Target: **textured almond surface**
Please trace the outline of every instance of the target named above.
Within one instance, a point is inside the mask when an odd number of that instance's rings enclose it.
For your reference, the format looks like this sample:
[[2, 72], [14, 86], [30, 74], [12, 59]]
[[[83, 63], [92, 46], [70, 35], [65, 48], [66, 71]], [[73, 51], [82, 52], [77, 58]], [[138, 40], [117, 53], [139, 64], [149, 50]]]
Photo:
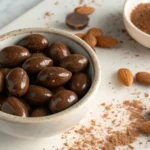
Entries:
[[148, 121], [146, 122], [141, 124], [140, 129], [141, 131], [147, 134], [150, 134], [150, 121]]
[[83, 39], [86, 34], [84, 33], [76, 33], [78, 34], [74, 34], [77, 36], [82, 39]]
[[121, 83], [127, 86], [131, 86], [133, 83], [134, 78], [132, 73], [129, 69], [125, 68], [122, 68], [118, 70], [118, 77]]
[[85, 35], [85, 37], [83, 39], [86, 43], [92, 47], [92, 48], [96, 46], [97, 42], [96, 38], [92, 35], [87, 35], [89, 34]]
[[95, 10], [95, 8], [87, 6], [83, 6], [81, 7], [77, 7], [75, 10], [75, 12], [77, 12], [81, 14], [88, 15], [94, 12]]
[[140, 83], [148, 85], [150, 85], [150, 73], [146, 72], [140, 72], [136, 74], [136, 80]]
[[97, 39], [97, 46], [108, 48], [110, 48], [116, 46], [118, 43], [118, 41], [111, 36], [102, 36], [104, 35], [96, 37]]
[[89, 29], [87, 34], [90, 34], [96, 37], [97, 36], [101, 36], [103, 33], [101, 29], [97, 28], [91, 28], [90, 31]]

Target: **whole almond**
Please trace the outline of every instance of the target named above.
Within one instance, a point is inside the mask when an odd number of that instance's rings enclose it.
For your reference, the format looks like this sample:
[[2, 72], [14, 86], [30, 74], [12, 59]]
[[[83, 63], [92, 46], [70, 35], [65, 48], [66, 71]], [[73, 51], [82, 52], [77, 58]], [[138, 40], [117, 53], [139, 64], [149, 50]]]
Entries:
[[139, 128], [142, 132], [146, 134], [150, 134], [150, 121], [148, 121], [143, 123], [142, 123]]
[[97, 36], [101, 36], [103, 33], [101, 29], [97, 28], [91, 28], [90, 31], [89, 29], [87, 34], [90, 34], [96, 37]]
[[82, 39], [83, 39], [86, 34], [84, 33], [76, 33], [75, 35]]
[[81, 14], [88, 15], [94, 12], [95, 10], [95, 8], [88, 6], [83, 6], [75, 8], [75, 12], [77, 12]]
[[83, 39], [88, 45], [92, 47], [92, 48], [96, 46], [97, 42], [96, 37], [95, 37], [92, 35], [86, 34], [88, 35], [85, 35]]
[[136, 75], [136, 79], [139, 83], [147, 85], [150, 85], [150, 73], [146, 72], [138, 72]]
[[134, 78], [132, 73], [129, 69], [125, 68], [122, 68], [118, 70], [118, 77], [121, 83], [125, 85], [126, 86], [131, 86], [133, 83]]
[[104, 35], [96, 37], [97, 41], [97, 46], [98, 46], [106, 48], [110, 48], [116, 46], [118, 43], [118, 41], [111, 36], [105, 36]]

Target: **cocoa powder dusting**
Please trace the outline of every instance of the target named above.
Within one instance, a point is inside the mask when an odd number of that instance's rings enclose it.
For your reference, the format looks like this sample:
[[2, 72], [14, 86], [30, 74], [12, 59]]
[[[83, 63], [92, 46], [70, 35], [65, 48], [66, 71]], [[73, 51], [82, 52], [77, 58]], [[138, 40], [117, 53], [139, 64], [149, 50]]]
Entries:
[[[141, 101], [137, 100], [129, 101], [130, 100], [124, 102], [122, 105], [117, 105], [120, 110], [116, 112], [115, 108], [113, 106], [113, 104], [107, 105], [103, 105], [104, 103], [100, 106], [102, 107], [103, 106], [105, 111], [102, 115], [101, 113], [100, 121], [92, 119], [90, 120], [88, 125], [79, 125], [74, 127], [62, 135], [62, 139], [64, 140], [64, 147], [58, 150], [65, 150], [63, 149], [74, 150], [101, 150], [99, 149], [106, 150], [115, 150], [117, 146], [125, 146], [127, 145], [130, 149], [134, 149], [135, 148], [129, 144], [132, 144], [143, 132], [144, 131], [140, 130], [139, 122], [143, 124], [147, 121], [143, 118], [143, 112], [145, 107], [143, 103]], [[127, 124], [124, 124], [124, 128], [119, 130], [119, 126], [123, 125], [123, 121], [121, 120], [118, 121], [116, 117], [116, 119], [113, 118], [116, 116], [118, 117], [117, 113], [122, 111], [122, 109], [127, 113], [129, 114]], [[106, 118], [107, 119], [114, 125], [112, 126], [108, 126], [106, 127], [100, 122], [102, 117], [104, 117], [104, 122]], [[107, 115], [111, 115], [113, 119], [109, 118], [107, 118]], [[117, 126], [116, 123], [117, 121], [118, 126], [117, 130], [113, 127]], [[112, 111], [109, 111], [114, 108], [114, 113], [112, 114]], [[149, 124], [146, 126], [150, 126], [150, 123], [146, 123]]]
[[136, 27], [145, 32], [149, 34], [150, 34], [150, 3], [142, 3], [140, 4], [132, 11], [131, 16], [131, 20]]

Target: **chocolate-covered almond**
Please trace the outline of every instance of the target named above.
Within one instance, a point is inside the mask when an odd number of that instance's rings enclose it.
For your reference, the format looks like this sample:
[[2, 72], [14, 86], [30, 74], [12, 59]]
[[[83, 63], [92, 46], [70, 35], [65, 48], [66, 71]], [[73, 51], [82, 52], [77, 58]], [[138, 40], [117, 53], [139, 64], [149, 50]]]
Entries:
[[55, 61], [59, 61], [63, 58], [70, 55], [70, 52], [67, 46], [64, 44], [60, 42], [56, 42], [52, 43], [50, 47], [49, 47], [47, 51], [47, 55]]
[[3, 74], [5, 77], [11, 70], [11, 68], [1, 68], [0, 70]]
[[66, 109], [73, 105], [74, 104], [78, 101], [78, 96], [73, 92], [69, 90], [65, 90], [61, 91], [52, 97], [50, 101], [49, 107], [52, 113], [56, 113]]
[[88, 59], [86, 57], [79, 54], [73, 54], [71, 55], [70, 55], [62, 59], [60, 63], [60, 66], [69, 70], [70, 71], [75, 73], [80, 72], [84, 70], [85, 70], [86, 66], [87, 68], [88, 63]]
[[20, 100], [15, 97], [8, 97], [4, 103], [2, 104], [1, 111], [5, 112], [6, 113], [14, 115], [23, 117], [27, 117], [28, 116], [28, 112], [26, 107]]
[[50, 88], [55, 88], [60, 86], [64, 84], [70, 80], [72, 76], [72, 73], [69, 71], [63, 68], [59, 67], [49, 67], [43, 70], [38, 74], [37, 78], [41, 84]]
[[0, 94], [3, 90], [4, 84], [4, 76], [2, 72], [0, 72]]
[[24, 62], [22, 66], [23, 70], [24, 69], [29, 73], [37, 73], [44, 69], [44, 68], [49, 67], [53, 65], [53, 60], [45, 56], [39, 56], [35, 57], [36, 56], [32, 57], [31, 57]]
[[33, 34], [31, 35], [30, 35], [22, 39], [18, 44], [19, 45], [20, 45], [27, 48], [30, 52], [34, 53], [37, 52], [41, 52], [45, 50], [48, 46], [49, 43], [47, 38], [44, 36], [40, 34]]
[[46, 108], [42, 107], [38, 107], [40, 108], [36, 108], [35, 111], [34, 109], [31, 115], [31, 117], [41, 117], [46, 116], [50, 114], [50, 111]]
[[28, 90], [24, 97], [25, 97], [25, 98], [28, 102], [29, 103], [32, 105], [33, 105], [37, 106], [46, 104], [52, 96], [53, 95], [51, 91], [46, 88], [40, 86], [34, 85], [30, 85]]
[[16, 66], [25, 60], [30, 57], [30, 53], [29, 52], [26, 48], [19, 46], [13, 45], [15, 46], [10, 46], [6, 47], [0, 51], [0, 64], [5, 67], [14, 67]]
[[70, 81], [69, 85], [69, 89], [73, 91], [80, 97], [84, 96], [86, 93], [89, 87], [89, 84], [90, 82], [87, 75], [84, 73], [75, 73], [77, 74], [73, 75], [71, 80]]
[[29, 79], [27, 74], [25, 70], [21, 68], [17, 67], [19, 68], [15, 68], [10, 71], [7, 75], [6, 78], [6, 87], [9, 93], [15, 96], [19, 96], [18, 97], [22, 96], [27, 92], [29, 85]]

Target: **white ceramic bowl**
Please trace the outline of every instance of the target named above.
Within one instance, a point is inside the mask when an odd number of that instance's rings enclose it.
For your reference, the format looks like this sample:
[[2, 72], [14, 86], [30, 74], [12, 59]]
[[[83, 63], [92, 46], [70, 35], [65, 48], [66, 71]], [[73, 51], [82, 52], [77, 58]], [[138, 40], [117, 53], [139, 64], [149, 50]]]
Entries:
[[125, 4], [124, 5], [123, 16], [124, 22], [126, 29], [133, 39], [134, 39], [139, 43], [144, 46], [148, 48], [150, 48], [150, 35], [142, 31], [135, 26], [131, 21], [130, 16], [132, 11], [138, 4], [143, 3], [150, 2], [149, 0], [126, 0]]
[[10, 32], [0, 36], [0, 49], [7, 46], [16, 44], [19, 40], [28, 35], [36, 33], [39, 33], [44, 35], [49, 39], [50, 43], [54, 42], [55, 41], [61, 41], [67, 45], [72, 48], [72, 52], [81, 54], [85, 56], [89, 59], [89, 64], [88, 73], [91, 78], [92, 82], [92, 84], [89, 90], [85, 96], [77, 103], [71, 107], [59, 113], [43, 117], [33, 118], [24, 118], [7, 114], [3, 112], [0, 112], [0, 131], [1, 131], [10, 135], [25, 138], [42, 138], [52, 136], [64, 131], [76, 124], [83, 118], [88, 111], [91, 106], [90, 103], [93, 103], [93, 98], [100, 85], [100, 65], [97, 57], [95, 53], [85, 42], [74, 35], [65, 31], [55, 29], [41, 28], [31, 28], [27, 29], [23, 29]]

